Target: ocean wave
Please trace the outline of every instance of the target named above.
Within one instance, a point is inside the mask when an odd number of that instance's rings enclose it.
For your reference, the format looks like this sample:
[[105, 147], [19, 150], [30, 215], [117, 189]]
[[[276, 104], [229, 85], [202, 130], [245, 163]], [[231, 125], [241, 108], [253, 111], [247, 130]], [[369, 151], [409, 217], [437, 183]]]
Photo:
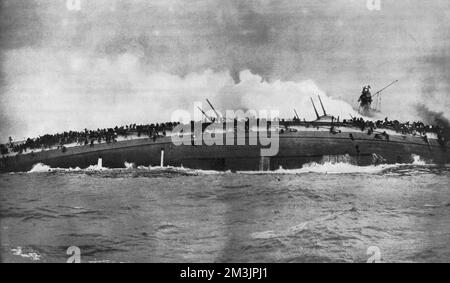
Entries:
[[171, 166], [166, 166], [162, 167], [158, 166], [137, 166], [133, 163], [124, 162], [124, 168], [112, 168], [104, 167], [100, 165], [91, 165], [84, 169], [78, 167], [74, 168], [54, 168], [47, 165], [43, 163], [38, 163], [34, 165], [31, 170], [25, 173], [37, 173], [60, 172], [99, 172], [103, 171], [105, 172], [112, 171], [131, 170], [155, 172], [177, 172], [189, 174], [199, 174], [203, 175], [218, 174], [222, 174], [231, 173], [231, 171], [223, 171], [207, 170], [184, 168], [183, 166], [179, 167]]
[[[58, 172], [82, 172], [103, 171], [107, 171], [114, 170], [114, 169], [101, 166], [102, 165], [91, 165], [84, 169], [79, 168], [81, 167], [71, 168], [73, 167], [65, 168], [58, 168], [60, 167], [54, 168], [49, 166], [43, 163], [38, 163], [34, 165], [33, 165], [32, 169], [25, 173], [37, 173]], [[123, 168], [115, 168], [118, 169], [125, 169]]]
[[[411, 155], [413, 162], [409, 163], [383, 164], [364, 166], [360, 166], [356, 165], [352, 162], [346, 161], [335, 162], [331, 161], [319, 162], [314, 162], [306, 164], [301, 168], [295, 169], [285, 169], [280, 166], [279, 169], [271, 171], [236, 171], [235, 174], [277, 174], [286, 175], [291, 174], [293, 175], [311, 173], [330, 174], [353, 174], [357, 173], [366, 174], [379, 174], [389, 170], [412, 166], [421, 167], [428, 167], [437, 165], [428, 163], [419, 156], [415, 154]], [[210, 170], [192, 169], [183, 167], [167, 166], [162, 167], [158, 166], [137, 166], [133, 163], [125, 162], [123, 168], [104, 168], [100, 161], [99, 164], [90, 166], [84, 169], [78, 167], [74, 168], [53, 168], [43, 163], [36, 163], [28, 173], [66, 172], [102, 172], [126, 170], [144, 171], [156, 173], [162, 173], [166, 172], [173, 173], [178, 173], [190, 175], [206, 175], [231, 174], [233, 171], [220, 171]]]
[[256, 232], [251, 234], [250, 237], [254, 239], [267, 239], [285, 237], [291, 236], [306, 231], [310, 230], [312, 228], [316, 228], [318, 223], [323, 223], [327, 221], [335, 219], [337, 215], [333, 214], [329, 214], [331, 215], [326, 215], [318, 218], [303, 222], [293, 226], [288, 227], [288, 228], [283, 230], [275, 231], [269, 230], [271, 231]]
[[27, 172], [30, 173], [34, 173], [51, 172], [52, 170], [53, 169], [49, 166], [42, 163], [37, 163], [39, 164], [35, 164], [30, 171]]
[[281, 166], [279, 169], [272, 171], [239, 171], [236, 173], [245, 174], [291, 174], [293, 175], [310, 173], [333, 174], [353, 174], [357, 173], [364, 174], [379, 174], [389, 170], [406, 167], [429, 167], [436, 166], [436, 164], [428, 163], [418, 155], [413, 154], [411, 155], [413, 162], [411, 163], [380, 164], [377, 165], [361, 166], [356, 165], [349, 161], [333, 162], [334, 161], [319, 162], [321, 163], [314, 162], [303, 165], [303, 167], [298, 169], [283, 169]]

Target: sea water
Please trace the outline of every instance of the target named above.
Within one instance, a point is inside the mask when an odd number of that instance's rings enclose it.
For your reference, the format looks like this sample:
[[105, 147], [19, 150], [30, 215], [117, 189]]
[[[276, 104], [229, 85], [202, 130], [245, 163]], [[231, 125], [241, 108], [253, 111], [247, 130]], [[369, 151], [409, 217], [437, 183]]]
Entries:
[[204, 171], [167, 167], [144, 168], [127, 163], [122, 169], [99, 168], [99, 164], [86, 169], [53, 169], [43, 164], [37, 164], [31, 172], [0, 174], [0, 254], [2, 262], [65, 262], [72, 256], [66, 252], [70, 246], [78, 249], [80, 262], [366, 262], [374, 259], [383, 262], [450, 262], [450, 167], [431, 165], [418, 161], [413, 164], [384, 165], [361, 167], [345, 163], [312, 164], [296, 170], [280, 169], [274, 172], [226, 172]]

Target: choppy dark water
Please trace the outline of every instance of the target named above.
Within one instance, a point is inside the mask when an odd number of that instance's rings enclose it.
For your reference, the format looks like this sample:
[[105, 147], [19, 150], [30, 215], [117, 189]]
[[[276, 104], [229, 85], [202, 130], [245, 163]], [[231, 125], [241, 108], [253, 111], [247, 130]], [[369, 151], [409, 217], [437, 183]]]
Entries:
[[6, 262], [65, 262], [69, 256], [65, 253], [69, 246], [80, 247], [82, 262], [342, 262], [367, 262], [367, 248], [377, 245], [383, 262], [450, 262], [450, 168], [429, 166], [386, 166], [362, 168], [349, 166], [330, 168], [322, 165], [309, 172], [303, 171], [285, 171], [269, 174], [203, 172], [179, 169], [122, 169], [95, 171], [60, 171], [0, 175], [1, 261]]

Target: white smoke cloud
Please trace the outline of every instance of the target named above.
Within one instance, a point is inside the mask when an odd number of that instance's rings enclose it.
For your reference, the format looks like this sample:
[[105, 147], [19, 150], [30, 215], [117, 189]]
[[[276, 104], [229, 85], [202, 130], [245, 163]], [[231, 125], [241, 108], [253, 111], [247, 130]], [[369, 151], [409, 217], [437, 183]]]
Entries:
[[354, 116], [358, 115], [352, 107], [347, 103], [341, 100], [334, 99], [326, 95], [316, 84], [313, 80], [307, 80], [299, 82], [285, 81], [278, 80], [271, 82], [263, 81], [259, 75], [252, 74], [249, 70], [240, 72], [240, 83], [235, 85], [225, 86], [221, 91], [225, 95], [230, 94], [234, 97], [226, 99], [233, 101], [239, 101], [240, 105], [235, 105], [242, 108], [258, 110], [262, 109], [271, 110], [271, 109], [279, 111], [281, 117], [290, 118], [294, 117], [294, 108], [301, 117], [310, 120], [317, 119], [311, 103], [310, 98], [314, 99], [316, 107], [319, 112], [319, 115], [323, 115], [317, 95], [320, 95], [327, 113], [336, 117], [349, 118], [349, 114]]
[[[72, 130], [93, 129], [136, 123], [168, 122], [174, 110], [182, 109], [194, 112], [193, 106], [195, 102], [210, 99], [219, 110], [277, 110], [282, 117], [292, 118], [294, 107], [302, 118], [314, 119], [315, 115], [309, 99], [313, 97], [320, 112], [317, 95], [321, 95], [328, 113], [345, 118], [348, 114], [357, 115], [351, 106], [345, 102], [328, 97], [312, 80], [298, 82], [264, 81], [261, 76], [254, 74], [247, 70], [240, 73], [240, 83], [236, 84], [228, 71], [216, 72], [209, 70], [199, 73], [191, 73], [184, 77], [162, 72], [147, 72], [140, 64], [138, 58], [130, 54], [121, 55], [113, 59], [94, 59], [79, 53], [60, 52], [51, 56], [45, 56], [45, 60], [39, 61], [46, 54], [29, 49], [10, 51], [4, 64], [9, 71], [6, 78], [7, 83], [1, 101], [4, 111], [3, 115], [9, 117], [11, 127], [1, 127], [1, 140], [6, 140], [8, 136], [12, 136], [17, 140], [49, 133]], [[209, 109], [204, 102], [205, 111]]]

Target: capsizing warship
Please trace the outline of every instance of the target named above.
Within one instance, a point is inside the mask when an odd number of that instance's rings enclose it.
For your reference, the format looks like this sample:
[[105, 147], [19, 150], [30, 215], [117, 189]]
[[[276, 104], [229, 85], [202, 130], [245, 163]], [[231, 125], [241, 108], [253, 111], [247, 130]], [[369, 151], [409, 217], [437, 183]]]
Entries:
[[[412, 163], [417, 156], [426, 162], [437, 164], [446, 164], [450, 162], [449, 146], [447, 142], [448, 136], [442, 128], [425, 125], [419, 122], [413, 124], [386, 120], [366, 121], [361, 118], [342, 119], [328, 114], [319, 95], [319, 100], [323, 116], [319, 114], [313, 99], [311, 101], [317, 119], [313, 121], [301, 120], [294, 108], [295, 118], [288, 120], [268, 120], [252, 119], [227, 121], [221, 117], [209, 100], [206, 100], [215, 113], [215, 117], [210, 117], [201, 109], [205, 119], [183, 125], [175, 123], [167, 124], [164, 128], [158, 127], [143, 135], [139, 127], [127, 127], [125, 134], [118, 136], [115, 129], [109, 129], [113, 137], [104, 141], [99, 138], [96, 144], [93, 139], [75, 143], [63, 138], [58, 145], [35, 148], [26, 148], [25, 144], [18, 152], [11, 152], [12, 148], [20, 146], [20, 142], [2, 145], [2, 156], [0, 160], [0, 172], [28, 172], [37, 164], [44, 164], [54, 168], [88, 168], [93, 165], [102, 168], [124, 168], [126, 164], [132, 164], [137, 167], [168, 166], [207, 170], [230, 171], [263, 171], [302, 168], [305, 164], [331, 162], [344, 162], [362, 166], [377, 164]], [[371, 99], [367, 99], [368, 89], [364, 89], [361, 98], [361, 115], [370, 108]], [[262, 139], [262, 135], [277, 144], [275, 153], [269, 154], [264, 151], [273, 146]], [[174, 142], [174, 138], [185, 141], [178, 144]]]

